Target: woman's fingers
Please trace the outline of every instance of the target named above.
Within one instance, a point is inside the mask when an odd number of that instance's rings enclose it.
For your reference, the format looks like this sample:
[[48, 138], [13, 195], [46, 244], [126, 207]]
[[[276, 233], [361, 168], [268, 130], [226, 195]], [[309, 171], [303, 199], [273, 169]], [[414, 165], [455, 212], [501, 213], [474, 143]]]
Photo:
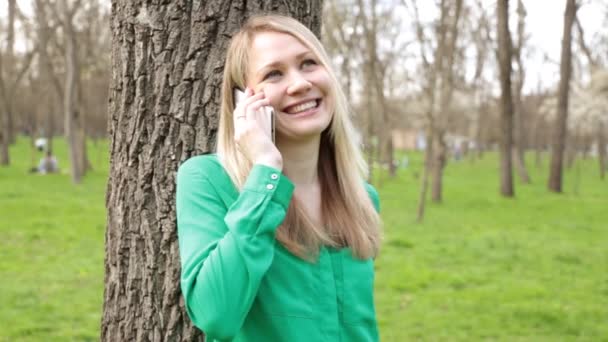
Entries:
[[245, 114], [247, 120], [256, 120], [257, 118], [257, 114], [260, 110], [263, 107], [269, 105], [269, 103], [268, 99], [262, 98], [253, 102], [248, 105]]
[[234, 113], [234, 117], [235, 121], [238, 119], [243, 119], [248, 117], [251, 118], [251, 114], [248, 115], [250, 108], [254, 110], [260, 107], [256, 103], [265, 98], [263, 91], [257, 94], [251, 95], [253, 91], [247, 88], [245, 92], [244, 98], [239, 102], [235, 108]]

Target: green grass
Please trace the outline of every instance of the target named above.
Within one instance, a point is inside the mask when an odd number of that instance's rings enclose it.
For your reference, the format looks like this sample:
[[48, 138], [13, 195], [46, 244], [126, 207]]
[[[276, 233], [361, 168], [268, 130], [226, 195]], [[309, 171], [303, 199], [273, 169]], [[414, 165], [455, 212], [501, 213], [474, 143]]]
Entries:
[[[567, 171], [565, 179], [565, 194], [551, 194], [546, 191], [547, 159], [540, 170], [529, 162], [533, 185], [516, 185], [516, 199], [503, 199], [498, 194], [497, 155], [487, 154], [482, 161], [450, 163], [445, 172], [444, 204], [428, 204], [425, 223], [415, 224], [421, 156], [415, 153], [410, 158], [410, 167], [400, 171], [397, 179], [376, 178], [381, 199], [385, 234], [384, 244], [376, 264], [376, 301], [382, 341], [608, 341], [608, 180], [599, 181], [596, 160], [580, 160], [578, 193], [574, 193], [577, 167]], [[72, 185], [68, 174], [41, 176], [26, 173], [32, 162], [28, 141], [22, 138], [12, 149], [13, 166], [0, 169], [0, 341], [98, 341], [103, 289], [103, 264], [105, 219], [104, 194], [107, 177], [107, 143], [88, 146], [94, 169], [79, 186]], [[66, 170], [67, 152], [62, 140], [54, 142], [62, 168]]]
[[[105, 219], [104, 196], [107, 173], [107, 143], [89, 146], [89, 154], [94, 170], [88, 174], [81, 185], [73, 186], [67, 171], [67, 152], [63, 140], [57, 140], [54, 144], [62, 170], [62, 174], [44, 175], [29, 174], [28, 170], [32, 165], [32, 153], [29, 146], [29, 140], [21, 139], [11, 150], [12, 166], [0, 170], [0, 341], [98, 341], [103, 289], [103, 264]], [[34, 154], [36, 162], [41, 155]]]
[[[533, 185], [516, 184], [516, 199], [506, 199], [499, 196], [497, 157], [489, 155], [474, 164], [467, 162], [451, 163], [445, 171], [444, 204], [428, 206], [424, 224], [416, 224], [415, 219], [419, 182], [413, 169], [401, 171], [396, 180], [385, 181], [379, 191], [385, 228], [384, 246], [377, 263], [376, 299], [382, 336], [384, 341], [430, 340], [466, 341], [477, 340], [520, 341], [608, 341], [608, 181], [599, 181], [597, 161], [584, 160], [567, 173], [565, 179], [565, 194], [551, 194], [546, 191], [546, 168], [538, 169], [529, 161]], [[573, 194], [579, 168], [578, 194]]]

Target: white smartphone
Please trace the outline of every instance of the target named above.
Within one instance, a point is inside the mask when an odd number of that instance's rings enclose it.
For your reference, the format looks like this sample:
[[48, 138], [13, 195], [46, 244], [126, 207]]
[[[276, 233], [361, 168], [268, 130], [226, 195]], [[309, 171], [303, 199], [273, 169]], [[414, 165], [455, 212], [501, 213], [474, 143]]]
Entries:
[[[267, 119], [266, 122], [269, 124], [264, 128], [268, 135], [271, 139], [274, 144], [275, 142], [275, 120], [274, 109], [270, 106], [263, 106], [263, 112]], [[234, 100], [235, 107], [241, 101], [245, 98], [245, 94], [242, 90], [238, 88], [234, 88], [233, 92]]]

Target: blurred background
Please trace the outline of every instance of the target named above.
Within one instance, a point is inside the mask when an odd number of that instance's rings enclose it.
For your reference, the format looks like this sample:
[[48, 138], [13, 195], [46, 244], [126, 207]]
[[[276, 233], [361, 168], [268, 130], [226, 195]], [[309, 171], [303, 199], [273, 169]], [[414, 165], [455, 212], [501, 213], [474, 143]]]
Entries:
[[[323, 15], [321, 37], [352, 107], [370, 167], [370, 181], [379, 189], [386, 240], [376, 263], [376, 301], [382, 341], [432, 340], [608, 341], [608, 184], [606, 178], [608, 134], [608, 0], [513, 1], [461, 0], [424, 1], [406, 0], [335, 0], [316, 9]], [[108, 100], [111, 75], [111, 3], [105, 0], [4, 0], [0, 2], [0, 341], [86, 341], [99, 339], [104, 283], [105, 194], [109, 171]]]

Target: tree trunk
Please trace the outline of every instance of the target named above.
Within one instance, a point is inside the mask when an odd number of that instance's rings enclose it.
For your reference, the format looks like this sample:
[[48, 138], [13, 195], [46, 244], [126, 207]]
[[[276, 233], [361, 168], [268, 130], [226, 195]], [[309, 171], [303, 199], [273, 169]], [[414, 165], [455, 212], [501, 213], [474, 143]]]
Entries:
[[484, 143], [484, 136], [483, 136], [485, 121], [484, 119], [487, 113], [486, 109], [485, 98], [479, 107], [478, 111], [476, 139], [477, 149], [476, 157], [480, 160], [483, 158], [483, 154], [485, 146]]
[[[14, 66], [16, 61], [14, 53], [15, 33], [16, 4], [16, 0], [8, 0], [8, 24], [7, 47], [7, 51], [4, 62], [7, 67], [5, 71], [8, 77], [7, 78], [8, 82], [13, 82], [14, 76]], [[11, 97], [6, 98], [7, 103], [6, 105], [7, 109], [6, 116], [6, 123], [5, 134], [7, 134], [9, 144], [13, 144], [15, 141], [15, 129], [13, 108], [14, 106], [12, 95]]]
[[434, 151], [432, 165], [432, 189], [431, 198], [433, 202], [438, 203], [442, 203], [442, 181], [443, 171], [445, 167], [447, 159], [447, 148], [444, 137], [444, 132], [440, 129], [435, 130], [434, 145]]
[[66, 29], [65, 43], [66, 47], [65, 55], [66, 65], [66, 83], [64, 95], [65, 134], [68, 144], [71, 167], [71, 171], [72, 181], [77, 184], [81, 182], [85, 171], [84, 167], [82, 135], [81, 131], [83, 130], [82, 119], [82, 113], [80, 109], [80, 100], [78, 96], [78, 85], [79, 69], [76, 46], [76, 39], [70, 19], [66, 19], [65, 27]]
[[508, 0], [498, 0], [498, 18], [497, 22], [498, 42], [498, 57], [500, 69], [501, 99], [501, 137], [500, 142], [501, 164], [500, 168], [501, 176], [501, 194], [505, 197], [514, 197], [512, 162], [513, 118], [513, 103], [511, 93], [511, 40], [508, 25]]
[[518, 58], [518, 75], [514, 93], [515, 97], [514, 99], [515, 109], [514, 115], [515, 127], [514, 135], [515, 145], [513, 156], [515, 160], [515, 165], [522, 183], [527, 184], [531, 182], [529, 174], [526, 166], [525, 157], [525, 129], [524, 122], [526, 115], [521, 97], [522, 95], [522, 90], [524, 79], [523, 64], [519, 55]]
[[571, 138], [567, 143], [565, 147], [565, 162], [567, 169], [571, 169], [574, 165], [575, 160], [578, 152], [578, 136], [575, 135], [571, 137]]
[[107, 218], [103, 315], [101, 325], [101, 340], [109, 342], [120, 341], [203, 341], [203, 336], [191, 323], [184, 308], [180, 290], [180, 265], [176, 232], [174, 202], [176, 169], [180, 163], [192, 156], [213, 150], [217, 128], [222, 72], [228, 39], [251, 13], [274, 11], [295, 16], [319, 35], [322, 4], [320, 0], [281, 1], [277, 0], [219, 1], [168, 0], [161, 3], [113, 0], [111, 21], [112, 33], [112, 74], [109, 105], [110, 157], [110, 172], [106, 196]]
[[448, 1], [442, 2], [442, 11], [446, 11], [447, 16], [449, 23], [447, 39], [443, 39], [445, 46], [442, 50], [444, 55], [440, 57], [441, 64], [439, 96], [439, 114], [443, 116], [443, 120], [436, 121], [435, 140], [435, 147], [432, 176], [433, 178], [432, 189], [432, 200], [437, 203], [442, 202], [442, 184], [443, 173], [447, 160], [447, 148], [445, 140], [445, 133], [449, 124], [449, 118], [450, 106], [454, 87], [453, 82], [453, 72], [454, 59], [456, 52], [456, 43], [458, 36], [459, 21], [461, 16], [463, 0], [456, 0], [454, 4]]
[[42, 84], [52, 84], [56, 96], [54, 100], [50, 94], [44, 97], [45, 105], [44, 112], [46, 121], [45, 136], [47, 139], [47, 149], [53, 152], [53, 138], [56, 130], [55, 123], [56, 112], [62, 113], [61, 102], [64, 100], [60, 82], [54, 73], [51, 58], [48, 53], [48, 49], [50, 30], [48, 26], [48, 20], [45, 5], [42, 0], [35, 0], [34, 6], [36, 21], [36, 31], [38, 58], [38, 74]]
[[515, 125], [514, 136], [515, 148], [513, 152], [513, 156], [516, 168], [522, 183], [527, 184], [531, 183], [529, 174], [526, 166], [525, 157], [525, 146], [526, 138], [524, 122], [526, 115], [522, 101], [522, 91], [525, 78], [525, 74], [524, 65], [522, 59], [522, 50], [524, 45], [525, 35], [525, 22], [526, 12], [522, 0], [517, 0], [518, 23], [517, 28], [517, 42], [513, 56], [516, 62], [517, 67], [516, 80], [514, 83], [514, 121]]
[[392, 132], [390, 132], [390, 127], [389, 129], [388, 135], [387, 140], [387, 153], [389, 157], [389, 175], [394, 178], [396, 176], [397, 168], [396, 163], [394, 157], [394, 145], [393, 141]]
[[421, 184], [421, 189], [419, 194], [419, 198], [417, 212], [417, 222], [422, 222], [425, 212], [426, 197], [430, 175], [432, 167], [431, 165], [432, 161], [433, 151], [433, 141], [432, 137], [434, 129], [433, 128], [432, 115], [429, 115], [431, 122], [428, 123], [428, 128], [426, 132], [426, 140], [424, 166], [423, 165]]
[[3, 62], [4, 66], [0, 77], [2, 77], [3, 105], [0, 109], [0, 165], [6, 166], [10, 165], [10, 158], [9, 147], [14, 138], [13, 135], [12, 99], [8, 94], [9, 89], [7, 89], [12, 81], [13, 62], [14, 34], [15, 13], [16, 5], [16, 0], [8, 0], [8, 8], [7, 45], [7, 49], [3, 57]]
[[[534, 138], [534, 142], [533, 142], [535, 150], [535, 164], [537, 169], [540, 169], [542, 166], [542, 155], [544, 143], [541, 139], [540, 134], [538, 134], [539, 130], [541, 126], [541, 119], [540, 115], [536, 114], [536, 117], [534, 121], [533, 132], [536, 132], [536, 134], [533, 134]], [[540, 105], [535, 108], [539, 108]]]
[[525, 184], [530, 184], [531, 182], [529, 174], [526, 166], [525, 157], [525, 132], [524, 119], [525, 115], [521, 98], [521, 85], [524, 83], [518, 78], [518, 84], [515, 90], [515, 107], [516, 109], [514, 113], [515, 128], [514, 135], [515, 144], [512, 157], [514, 160], [516, 169], [519, 175], [521, 182]]
[[606, 171], [606, 142], [604, 123], [601, 120], [598, 125], [597, 130], [598, 157], [599, 163], [600, 179], [604, 180]]
[[564, 16], [564, 21], [560, 68], [560, 80], [558, 98], [557, 118], [553, 136], [553, 144], [548, 185], [550, 191], [559, 193], [562, 192], [562, 179], [564, 151], [566, 143], [569, 91], [571, 71], [571, 34], [573, 24], [577, 9], [577, 5], [575, 0], [567, 0], [566, 8]]
[[[6, 124], [5, 122], [0, 122], [1, 126], [2, 124], [2, 129], [0, 129], [0, 165], [5, 166], [11, 165], [10, 164], [9, 143], [9, 139], [5, 132], [4, 133], [4, 128]], [[0, 119], [2, 119], [1, 116]]]

